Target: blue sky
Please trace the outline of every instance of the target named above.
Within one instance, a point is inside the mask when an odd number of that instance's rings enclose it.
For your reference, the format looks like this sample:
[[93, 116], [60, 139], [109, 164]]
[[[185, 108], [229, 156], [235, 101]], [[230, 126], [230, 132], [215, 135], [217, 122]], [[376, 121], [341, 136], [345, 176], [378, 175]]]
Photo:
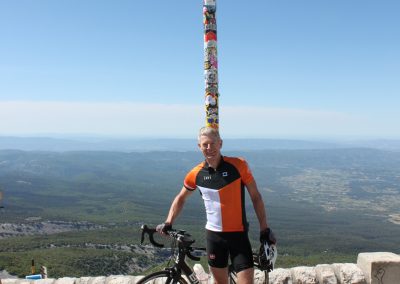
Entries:
[[[194, 137], [204, 121], [203, 34], [201, 0], [151, 1], [0, 0], [0, 135], [99, 135], [125, 137]], [[400, 2], [396, 0], [263, 0], [247, 1], [217, 0], [218, 47], [221, 133], [225, 137], [298, 138], [400, 138], [400, 17]]]

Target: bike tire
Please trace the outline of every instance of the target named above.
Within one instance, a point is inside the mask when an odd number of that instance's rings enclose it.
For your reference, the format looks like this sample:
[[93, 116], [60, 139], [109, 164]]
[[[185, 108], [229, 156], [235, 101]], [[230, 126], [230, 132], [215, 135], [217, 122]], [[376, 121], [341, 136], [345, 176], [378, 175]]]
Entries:
[[158, 271], [160, 272], [155, 272], [146, 276], [138, 281], [137, 284], [165, 284], [177, 284], [175, 283], [184, 284], [188, 284], [188, 283], [184, 278], [180, 277], [178, 281], [173, 280], [171, 276], [169, 271]]

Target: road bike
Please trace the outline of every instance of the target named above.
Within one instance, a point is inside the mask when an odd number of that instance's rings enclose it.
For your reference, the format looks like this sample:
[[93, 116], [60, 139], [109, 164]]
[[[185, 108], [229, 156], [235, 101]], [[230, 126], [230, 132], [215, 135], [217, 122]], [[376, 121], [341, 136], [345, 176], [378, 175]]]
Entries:
[[[162, 283], [173, 284], [177, 283], [182, 284], [188, 284], [213, 283], [210, 275], [205, 279], [199, 279], [198, 277], [191, 267], [185, 261], [186, 257], [195, 261], [199, 261], [201, 258], [195, 255], [196, 252], [205, 252], [206, 249], [202, 247], [194, 247], [193, 245], [195, 241], [185, 230], [170, 230], [165, 233], [171, 238], [172, 242], [171, 248], [173, 248], [171, 256], [171, 261], [173, 258], [173, 264], [159, 271], [149, 274], [137, 282], [137, 284], [154, 284]], [[259, 279], [255, 279], [255, 283], [262, 283], [269, 284], [268, 276], [268, 272], [273, 269], [273, 264], [266, 264], [262, 261], [258, 252], [253, 252], [254, 267], [260, 270], [257, 277]], [[141, 243], [143, 244], [146, 234], [147, 234], [152, 245], [156, 247], [162, 247], [164, 246], [154, 240], [154, 234], [157, 233], [156, 228], [150, 228], [146, 225], [142, 225]], [[237, 284], [237, 277], [232, 265], [229, 265], [228, 269], [229, 273], [229, 284]], [[177, 244], [177, 252], [175, 249]]]

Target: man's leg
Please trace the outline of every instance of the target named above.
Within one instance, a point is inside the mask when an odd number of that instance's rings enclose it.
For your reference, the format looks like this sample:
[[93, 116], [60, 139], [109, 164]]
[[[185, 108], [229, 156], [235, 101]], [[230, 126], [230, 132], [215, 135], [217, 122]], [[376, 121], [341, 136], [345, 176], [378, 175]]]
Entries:
[[220, 268], [210, 267], [210, 269], [214, 279], [214, 284], [228, 284], [228, 268]]
[[254, 268], [249, 268], [244, 270], [243, 270], [238, 273], [237, 274], [238, 280], [238, 284], [253, 284], [254, 278]]

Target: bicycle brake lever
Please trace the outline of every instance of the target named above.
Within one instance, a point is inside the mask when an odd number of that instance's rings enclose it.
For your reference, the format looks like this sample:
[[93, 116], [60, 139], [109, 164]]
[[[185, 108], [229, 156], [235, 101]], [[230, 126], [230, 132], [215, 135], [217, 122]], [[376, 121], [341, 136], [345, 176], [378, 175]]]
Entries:
[[154, 239], [154, 233], [158, 232], [155, 230], [157, 229], [150, 228], [146, 225], [142, 225], [141, 227], [142, 231], [141, 242], [142, 244], [144, 240], [144, 236], [146, 232], [149, 236], [149, 239], [152, 245], [156, 246], [157, 247], [164, 247], [164, 245], [162, 244], [157, 243]]

